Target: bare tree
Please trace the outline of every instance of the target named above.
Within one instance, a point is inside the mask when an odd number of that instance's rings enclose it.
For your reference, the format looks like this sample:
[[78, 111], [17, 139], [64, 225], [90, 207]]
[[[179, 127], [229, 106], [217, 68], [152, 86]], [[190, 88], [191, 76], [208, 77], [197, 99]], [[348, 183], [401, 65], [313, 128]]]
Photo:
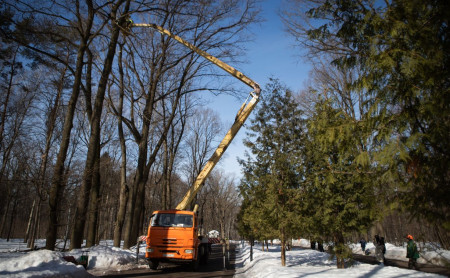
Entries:
[[56, 66], [57, 70], [55, 79], [52, 79], [50, 89], [55, 85], [56, 95], [49, 96], [46, 112], [45, 127], [44, 131], [45, 135], [45, 141], [43, 149], [42, 149], [40, 166], [36, 181], [36, 198], [34, 202], [36, 202], [36, 209], [30, 219], [31, 226], [30, 227], [30, 237], [26, 236], [28, 242], [27, 246], [33, 249], [37, 230], [40, 222], [41, 205], [46, 201], [47, 197], [45, 193], [47, 189], [47, 181], [48, 177], [47, 175], [49, 162], [51, 158], [49, 157], [51, 148], [54, 143], [55, 134], [55, 130], [57, 127], [57, 123], [62, 99], [65, 83], [67, 78], [66, 74], [68, 69], [67, 65], [63, 65], [60, 69]]
[[[189, 132], [186, 134], [185, 147], [185, 163], [183, 167], [183, 170], [187, 177], [187, 184], [188, 186], [192, 185], [206, 163], [209, 157], [216, 147], [217, 137], [222, 133], [223, 126], [219, 119], [218, 115], [213, 111], [209, 109], [203, 109], [199, 108], [194, 110], [188, 124], [188, 128]], [[187, 191], [188, 187], [184, 189]]]
[[[8, 125], [14, 117], [7, 117], [12, 109], [10, 103], [11, 95], [15, 92], [13, 80], [18, 72], [18, 68], [22, 68], [21, 63], [15, 61], [19, 50], [18, 46], [10, 48], [10, 51], [5, 50], [5, 59], [4, 64], [9, 64], [9, 67], [2, 68], [2, 77], [1, 89], [3, 92], [1, 102], [2, 101], [0, 127], [0, 152], [2, 155], [2, 162], [0, 170], [0, 182], [5, 185], [6, 189], [3, 196], [8, 196], [4, 205], [2, 220], [0, 224], [0, 235], [2, 234], [5, 226], [6, 218], [9, 208], [11, 189], [11, 184], [4, 180], [8, 179], [4, 177], [10, 152], [13, 145], [13, 140], [10, 140], [18, 137], [13, 135], [18, 130], [14, 128], [9, 131]], [[8, 142], [5, 142], [5, 129], [8, 129]]]
[[114, 246], [119, 248], [122, 235], [122, 230], [125, 218], [125, 214], [129, 195], [129, 189], [127, 181], [127, 152], [124, 133], [122, 116], [123, 114], [124, 99], [125, 95], [124, 72], [123, 65], [124, 61], [122, 60], [124, 48], [124, 43], [119, 43], [118, 64], [118, 84], [119, 98], [117, 108], [115, 107], [111, 98], [111, 94], [109, 94], [110, 98], [110, 106], [115, 113], [114, 113], [117, 117], [117, 124], [121, 155], [120, 179], [120, 183], [119, 206], [117, 214], [115, 221], [114, 230]]
[[[73, 47], [77, 49], [77, 59], [75, 68], [69, 67], [74, 76], [72, 94], [69, 101], [64, 123], [63, 133], [58, 155], [54, 170], [49, 198], [50, 213], [46, 245], [47, 249], [53, 250], [56, 241], [58, 222], [59, 200], [61, 198], [64, 186], [64, 165], [66, 161], [73, 121], [73, 117], [80, 89], [83, 67], [83, 58], [90, 39], [92, 35], [91, 30], [94, 14], [94, 9], [92, 1], [86, 0], [85, 6], [80, 5], [80, 1], [76, 1], [74, 8], [58, 3], [47, 3], [35, 2], [31, 3], [19, 1], [11, 1], [7, 4], [13, 9], [19, 11], [25, 20], [14, 22], [16, 25], [15, 33], [10, 34], [12, 39], [18, 42], [29, 50], [32, 57], [36, 59], [43, 55], [64, 65], [68, 62], [61, 58], [58, 47], [67, 43], [70, 45], [75, 41], [79, 44]], [[63, 15], [73, 15], [75, 18], [64, 17], [58, 14], [64, 10], [68, 12]], [[86, 8], [88, 16], [85, 20], [82, 14]], [[74, 32], [70, 32], [74, 29], [78, 30], [78, 40]], [[54, 48], [48, 47], [48, 42], [53, 43]]]
[[[85, 169], [83, 177], [83, 181], [78, 201], [77, 209], [75, 213], [75, 221], [71, 236], [71, 249], [76, 248], [80, 248], [81, 246], [86, 218], [86, 210], [89, 200], [89, 194], [92, 184], [98, 182], [99, 177], [94, 176], [93, 173], [99, 173], [93, 169], [99, 166], [98, 162], [100, 154], [100, 126], [101, 116], [103, 109], [103, 103], [107, 87], [107, 83], [110, 75], [117, 45], [120, 33], [126, 22], [124, 15], [128, 14], [130, 5], [130, 0], [117, 0], [112, 6], [110, 13], [112, 28], [110, 40], [108, 46], [108, 50], [104, 61], [102, 73], [99, 82], [91, 119], [91, 127], [88, 150]], [[122, 7], [124, 5], [122, 13], [118, 12]]]
[[[232, 42], [236, 42], [235, 38], [236, 31], [241, 30], [254, 20], [255, 16], [252, 9], [252, 2], [247, 2], [243, 4], [232, 1], [227, 2], [227, 5], [222, 6], [215, 2], [201, 3], [189, 3], [181, 1], [176, 1], [171, 3], [166, 8], [172, 15], [159, 17], [163, 20], [163, 24], [159, 24], [171, 31], [176, 30], [176, 34], [186, 39], [205, 50], [210, 51], [222, 50]], [[177, 47], [173, 53], [181, 53], [182, 56], [176, 56], [172, 55], [172, 65], [165, 68], [165, 72], [169, 73], [168, 69], [175, 69], [174, 65], [181, 66], [177, 70], [179, 78], [177, 82], [173, 83], [178, 92], [185, 90], [184, 93], [192, 91], [197, 91], [201, 88], [192, 87], [191, 80], [203, 73], [202, 68], [208, 64], [201, 60], [197, 63], [198, 57], [186, 49]], [[137, 187], [136, 199], [133, 228], [138, 227], [139, 223], [143, 195], [141, 193], [145, 183], [140, 183]], [[148, 177], [148, 170], [154, 161], [154, 155], [160, 146], [160, 140], [155, 140], [156, 143], [153, 148], [146, 167], [145, 176], [145, 181]], [[215, 56], [229, 57], [230, 51], [218, 52]], [[161, 37], [161, 46], [164, 42], [174, 43], [166, 38]], [[238, 7], [243, 7], [242, 13], [234, 13]], [[131, 238], [137, 237], [137, 233], [134, 229], [131, 233]], [[187, 13], [193, 15], [187, 18], [182, 15]], [[186, 85], [190, 85], [187, 91]], [[133, 196], [130, 203], [133, 204]]]
[[[3, 143], [0, 148], [1, 162], [0, 175], [4, 201], [4, 206], [0, 229], [0, 233], [4, 232], [6, 228], [8, 213], [12, 213], [11, 218], [15, 218], [13, 217], [17, 207], [17, 199], [23, 190], [18, 188], [21, 184], [25, 184], [31, 172], [26, 167], [31, 161], [31, 153], [27, 152], [21, 154], [25, 149], [25, 143], [28, 137], [26, 132], [30, 127], [29, 118], [30, 120], [31, 106], [33, 105], [36, 95], [28, 92], [37, 90], [39, 86], [39, 82], [27, 82], [27, 80], [21, 80], [14, 78], [15, 81], [22, 86], [12, 86], [8, 88], [11, 92], [7, 107], [5, 107], [8, 116], [5, 118]], [[13, 220], [11, 219], [9, 226], [9, 235], [12, 227]], [[20, 79], [27, 76], [23, 75]], [[18, 172], [20, 168], [22, 172]]]
[[205, 109], [197, 108], [193, 113], [188, 125], [189, 130], [185, 144], [186, 153], [185, 155], [187, 160], [184, 168], [188, 177], [188, 184], [192, 184], [206, 162], [209, 156], [216, 146], [215, 145], [218, 136], [223, 130], [223, 126], [217, 114], [210, 109]]
[[240, 199], [233, 176], [225, 175], [224, 171], [214, 171], [207, 182], [199, 197], [203, 202], [205, 207], [203, 208], [204, 212], [205, 226], [209, 230], [218, 230], [223, 238], [230, 236], [237, 213], [240, 206]]
[[[122, 104], [111, 109], [121, 124], [125, 123], [128, 128], [112, 135], [120, 137], [122, 149], [122, 197], [118, 212], [128, 207], [127, 228], [125, 235], [133, 241], [142, 225], [144, 205], [143, 192], [148, 192], [148, 177], [151, 170], [163, 175], [165, 206], [170, 207], [173, 197], [171, 192], [174, 183], [182, 182], [177, 172], [177, 161], [182, 156], [177, 151], [181, 143], [186, 114], [191, 108], [184, 102], [191, 93], [201, 90], [219, 90], [220, 85], [203, 84], [203, 77], [222, 76], [216, 73], [211, 74], [210, 63], [176, 42], [151, 30], [128, 29], [127, 18], [141, 13], [152, 14], [154, 21], [221, 59], [233, 59], [239, 46], [240, 32], [255, 19], [254, 1], [210, 1], [146, 1], [134, 6], [130, 14], [126, 7], [132, 2], [124, 0], [118, 0], [108, 6], [90, 0], [33, 2], [6, 0], [5, 6], [17, 13], [4, 18], [13, 26], [10, 30], [2, 27], [2, 37], [17, 44], [16, 53], [30, 60], [66, 70], [60, 74], [59, 85], [64, 87], [52, 87], [47, 123], [40, 126], [45, 134], [41, 142], [33, 141], [42, 151], [39, 159], [30, 161], [27, 165], [34, 168], [33, 183], [36, 190], [48, 195], [48, 209], [39, 212], [40, 207], [37, 202], [32, 214], [36, 220], [49, 211], [49, 217], [43, 217], [44, 222], [30, 222], [29, 236], [39, 232], [39, 226], [47, 226], [46, 248], [54, 250], [60, 227], [71, 227], [71, 248], [79, 247], [85, 231], [87, 207], [89, 209], [88, 240], [90, 245], [99, 238], [99, 202], [114, 203], [104, 200], [101, 193], [105, 184], [100, 171], [101, 144], [110, 140], [101, 130], [104, 97], [120, 87]], [[88, 138], [86, 148], [72, 149], [80, 139], [73, 135], [73, 126], [77, 124], [77, 108], [84, 112], [90, 124], [90, 129], [85, 133]], [[110, 82], [116, 47], [120, 40], [123, 50], [120, 54], [125, 56], [122, 85]], [[11, 196], [11, 204], [2, 209], [17, 212], [24, 208], [30, 215], [34, 194], [25, 208], [13, 206], [12, 200], [18, 196]], [[127, 182], [126, 164], [136, 166], [133, 182]], [[7, 142], [5, 134], [13, 135], [6, 131], [8, 121], [1, 119], [1, 143]], [[82, 179], [79, 171], [81, 167], [80, 153], [86, 155]], [[138, 148], [132, 148], [126, 141], [128, 131]], [[136, 156], [138, 160], [127, 163], [127, 151]], [[45, 192], [47, 176], [52, 172], [50, 188]], [[8, 176], [14, 168], [2, 163], [3, 173], [8, 169]], [[7, 213], [2, 223], [16, 219]], [[7, 157], [8, 152], [3, 152], [2, 156], [7, 163], [12, 164]], [[54, 136], [55, 128], [61, 128], [61, 136]], [[73, 208], [73, 199], [78, 199], [77, 210]], [[10, 94], [3, 94], [7, 98], [1, 104], [8, 103]], [[53, 149], [57, 152], [54, 160], [50, 155]], [[1, 189], [2, 193], [8, 191], [9, 184]], [[79, 98], [81, 91], [85, 97], [83, 103]], [[117, 232], [116, 241], [120, 242], [121, 233]], [[63, 212], [70, 208], [70, 213], [62, 217]], [[62, 110], [65, 117], [56, 119]], [[151, 191], [158, 196], [160, 191]], [[123, 40], [118, 37], [124, 33]], [[58, 141], [59, 147], [53, 148]], [[129, 200], [126, 204], [128, 190]]]
[[[178, 111], [178, 116], [176, 120], [172, 122], [172, 125], [166, 138], [163, 144], [163, 160], [162, 183], [162, 194], [163, 198], [161, 207], [164, 209], [168, 209], [172, 208], [172, 181], [175, 168], [176, 164], [176, 160], [179, 156], [178, 153], [180, 144], [185, 134], [185, 130], [187, 114], [189, 107], [187, 103], [189, 98], [187, 94], [183, 98], [184, 100], [184, 104], [180, 105], [180, 109]], [[166, 113], [166, 109], [163, 105], [163, 112], [162, 119], [168, 118], [164, 114]]]
[[[338, 32], [340, 27], [339, 23], [333, 24], [328, 24], [328, 35], [325, 37], [320, 36], [316, 29], [320, 27], [324, 21], [321, 19], [319, 14], [310, 17], [313, 8], [316, 8], [326, 2], [325, 0], [288, 0], [283, 8], [281, 15], [281, 18], [289, 34], [294, 37], [299, 47], [309, 50], [303, 53], [306, 56], [314, 60], [321, 56], [324, 52], [330, 55], [350, 55], [358, 51], [357, 47], [352, 48], [340, 39]], [[374, 3], [368, 1], [364, 3], [369, 6], [365, 7], [361, 3], [361, 9], [375, 9]], [[327, 8], [331, 11], [335, 9], [335, 3], [328, 3], [331, 5]], [[311, 33], [309, 29], [313, 30]]]

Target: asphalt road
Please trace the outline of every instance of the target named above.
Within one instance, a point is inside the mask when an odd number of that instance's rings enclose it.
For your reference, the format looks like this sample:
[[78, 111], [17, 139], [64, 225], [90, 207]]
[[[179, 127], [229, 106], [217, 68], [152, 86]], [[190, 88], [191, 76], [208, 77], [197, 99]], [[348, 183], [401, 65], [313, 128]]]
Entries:
[[193, 277], [233, 277], [235, 270], [235, 259], [236, 257], [234, 245], [230, 245], [229, 257], [227, 251], [225, 256], [226, 270], [224, 267], [224, 258], [221, 245], [212, 245], [212, 252], [209, 257], [207, 265], [200, 265], [199, 270], [197, 271], [192, 271], [189, 265], [180, 265], [165, 263], [161, 263], [157, 270], [152, 270], [149, 268], [145, 268], [116, 272], [111, 272], [100, 277], [152, 277]]

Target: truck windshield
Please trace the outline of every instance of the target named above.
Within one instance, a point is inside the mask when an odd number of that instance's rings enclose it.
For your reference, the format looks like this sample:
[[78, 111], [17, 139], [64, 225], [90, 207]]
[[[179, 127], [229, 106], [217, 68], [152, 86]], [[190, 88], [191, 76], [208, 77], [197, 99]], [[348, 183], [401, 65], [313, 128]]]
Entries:
[[180, 214], [158, 213], [160, 214], [156, 214], [152, 215], [151, 220], [151, 226], [154, 227], [192, 227], [193, 223], [193, 217], [192, 215]]

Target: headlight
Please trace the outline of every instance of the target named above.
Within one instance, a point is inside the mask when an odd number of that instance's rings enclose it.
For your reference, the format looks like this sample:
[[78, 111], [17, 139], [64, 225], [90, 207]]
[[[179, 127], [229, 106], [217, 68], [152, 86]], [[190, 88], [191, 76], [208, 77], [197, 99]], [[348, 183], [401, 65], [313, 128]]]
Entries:
[[192, 254], [193, 253], [193, 249], [185, 249], [184, 252], [188, 254]]
[[148, 248], [147, 247], [146, 252], [151, 253], [153, 252], [153, 249], [152, 248]]

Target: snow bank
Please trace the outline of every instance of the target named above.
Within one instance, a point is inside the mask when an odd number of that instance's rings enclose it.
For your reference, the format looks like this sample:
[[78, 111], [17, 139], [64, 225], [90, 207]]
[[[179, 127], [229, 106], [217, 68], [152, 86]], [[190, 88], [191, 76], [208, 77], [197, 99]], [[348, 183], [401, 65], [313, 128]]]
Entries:
[[[88, 269], [101, 268], [117, 268], [119, 269], [130, 264], [134, 264], [136, 262], [135, 255], [132, 251], [114, 247], [100, 246], [96, 246], [89, 249], [89, 254]], [[73, 256], [77, 258], [81, 256], [81, 249], [76, 249], [65, 253], [68, 255]]]
[[[93, 275], [104, 274], [109, 271], [119, 271], [148, 266], [144, 264], [136, 265], [136, 249], [132, 250], [125, 250], [110, 246], [97, 246], [87, 249], [75, 249], [69, 252], [64, 252], [44, 250], [25, 252], [16, 252], [19, 250], [24, 250], [23, 246], [18, 247], [18, 242], [9, 242], [1, 241], [0, 246], [4, 247], [0, 249], [0, 277], [12, 277], [16, 278], [39, 277], [73, 277], [77, 278], [88, 277], [94, 277]], [[88, 267], [86, 271], [83, 266], [64, 261], [63, 256], [73, 256], [77, 261], [81, 256], [83, 251], [88, 251]], [[144, 255], [145, 245], [141, 244], [139, 254], [140, 258]], [[15, 247], [6, 248], [8, 244]]]
[[0, 261], [0, 276], [13, 277], [93, 277], [88, 273], [87, 273], [83, 266], [67, 262], [62, 258], [62, 253], [47, 250], [41, 250], [37, 251], [31, 252], [21, 257]]
[[359, 263], [345, 269], [336, 269], [336, 260], [329, 260], [329, 254], [309, 249], [288, 251], [286, 254], [286, 266], [281, 266], [280, 246], [269, 246], [269, 251], [265, 252], [261, 251], [261, 246], [257, 246], [253, 248], [253, 261], [250, 261], [250, 248], [247, 244], [245, 247], [240, 249], [240, 253], [237, 257], [238, 263], [242, 267], [237, 270], [235, 278], [248, 278], [261, 277], [268, 278], [321, 277], [336, 277], [349, 278], [356, 277], [360, 278], [367, 277], [373, 278], [378, 277], [418, 277], [445, 277], [438, 275], [412, 270], [394, 267], [374, 265]]
[[[110, 271], [120, 271], [137, 268], [148, 268], [147, 264], [143, 264], [140, 260], [140, 264], [136, 264], [136, 253], [135, 248], [132, 250], [125, 250], [120, 248], [114, 247], [100, 246], [96, 246], [89, 249], [89, 258], [88, 271], [94, 275], [105, 274]], [[140, 248], [139, 256], [141, 260], [144, 255], [145, 250], [145, 246], [143, 243]]]

